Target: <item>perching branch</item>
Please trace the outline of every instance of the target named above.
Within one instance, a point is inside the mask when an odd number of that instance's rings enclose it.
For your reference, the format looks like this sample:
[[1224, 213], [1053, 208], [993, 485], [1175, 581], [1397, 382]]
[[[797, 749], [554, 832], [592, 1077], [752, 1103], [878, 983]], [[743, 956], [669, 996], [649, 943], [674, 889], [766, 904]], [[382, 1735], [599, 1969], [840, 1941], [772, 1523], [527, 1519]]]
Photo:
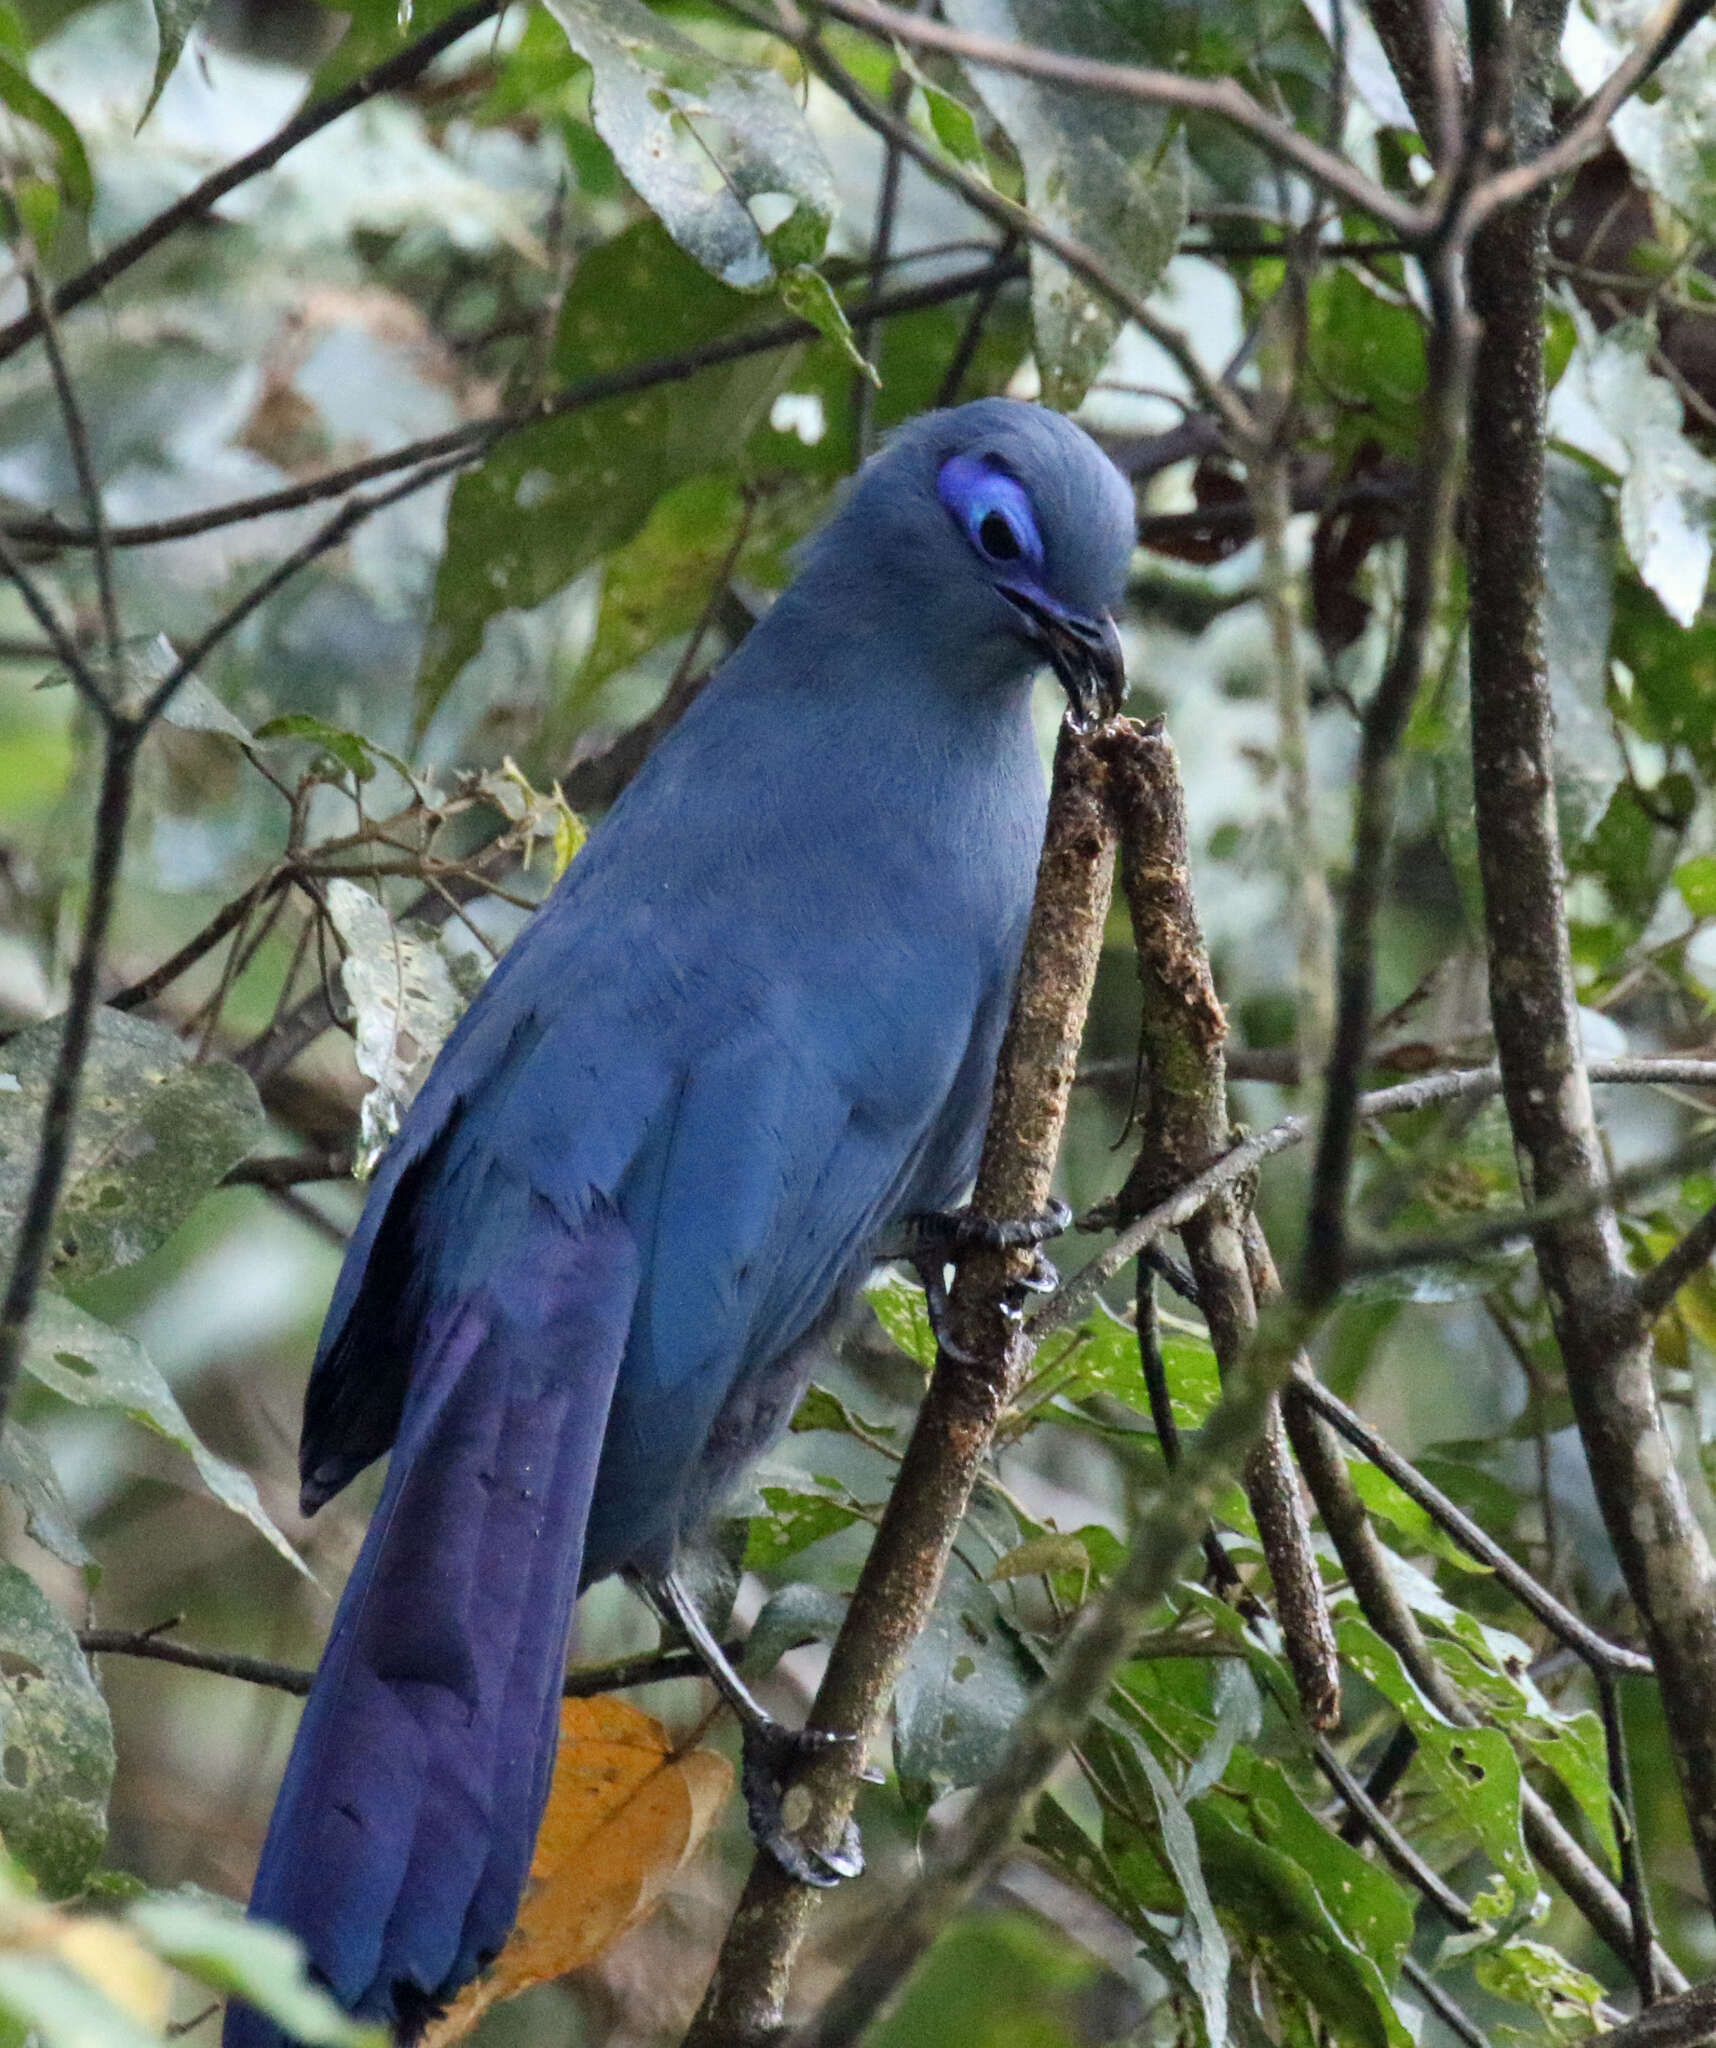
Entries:
[[[911, 1647], [929, 1618], [951, 1547], [999, 1421], [1029, 1362], [1034, 1345], [1006, 1302], [1030, 1255], [979, 1250], [960, 1260], [950, 1308], [958, 1350], [941, 1354], [811, 1714], [809, 1725], [871, 1741]], [[1047, 1202], [1110, 894], [1114, 836], [1104, 799], [1105, 763], [1099, 746], [1063, 728], [1035, 900], [973, 1200], [978, 1213], [1004, 1218], [1038, 1214]], [[734, 2048], [767, 2040], [781, 2025], [791, 1967], [820, 1895], [791, 1881], [770, 1858], [756, 1859], [686, 2048]], [[843, 1744], [810, 1761], [797, 1782], [811, 1804], [805, 1837], [811, 1846], [837, 1844], [853, 1807], [857, 1758]]]

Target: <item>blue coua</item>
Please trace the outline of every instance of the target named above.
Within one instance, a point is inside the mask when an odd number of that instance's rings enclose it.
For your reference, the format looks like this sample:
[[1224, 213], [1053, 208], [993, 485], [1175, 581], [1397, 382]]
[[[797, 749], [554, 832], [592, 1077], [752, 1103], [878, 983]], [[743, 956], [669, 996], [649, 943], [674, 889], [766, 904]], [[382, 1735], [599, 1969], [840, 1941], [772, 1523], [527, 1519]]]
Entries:
[[[865, 468], [784, 595], [666, 737], [501, 964], [436, 1063], [376, 1178], [336, 1289], [308, 1392], [300, 1457], [307, 1513], [391, 1448], [389, 1475], [305, 1710], [264, 1849], [251, 1911], [294, 1931], [341, 2004], [410, 2035], [497, 1952], [514, 1922], [549, 1781], [572, 1609], [581, 1587], [623, 1570], [699, 1634], [674, 1568], [680, 1548], [792, 1415], [816, 1344], [904, 1218], [947, 1210], [970, 1181], [1027, 918], [1045, 810], [1029, 693], [1046, 659], [1085, 722], [1116, 707], [1123, 678], [1112, 618], [1134, 536], [1129, 488], [1079, 428], [1031, 405], [986, 400], [915, 421]], [[857, 1857], [807, 1858], [767, 1791], [783, 1732], [760, 1722], [748, 1733], [747, 1786], [759, 1839], [808, 1881], [830, 1881]], [[268, 2048], [277, 2030], [235, 2004], [227, 2048]]]

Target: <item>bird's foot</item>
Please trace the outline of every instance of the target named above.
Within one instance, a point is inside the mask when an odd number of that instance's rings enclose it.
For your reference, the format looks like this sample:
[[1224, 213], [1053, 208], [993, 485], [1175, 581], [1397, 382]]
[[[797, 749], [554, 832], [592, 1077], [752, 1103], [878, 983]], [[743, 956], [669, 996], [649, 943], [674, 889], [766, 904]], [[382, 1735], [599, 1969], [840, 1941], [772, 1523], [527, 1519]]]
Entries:
[[785, 1804], [794, 1768], [804, 1758], [853, 1741], [854, 1737], [816, 1729], [793, 1730], [769, 1717], [759, 1720], [743, 1719], [741, 1784], [752, 1838], [793, 1880], [814, 1888], [828, 1888], [863, 1871], [864, 1861], [857, 1822], [848, 1817], [840, 1844], [827, 1850], [810, 1847], [787, 1823]]
[[974, 1248], [998, 1251], [1029, 1249], [1034, 1254], [1030, 1271], [1010, 1282], [1004, 1307], [1013, 1315], [1022, 1313], [1024, 1295], [1051, 1292], [1060, 1284], [1057, 1270], [1040, 1249], [1043, 1243], [1068, 1229], [1072, 1213], [1065, 1203], [1055, 1199], [1038, 1216], [1010, 1219], [995, 1219], [968, 1207], [955, 1210], [921, 1212], [906, 1219], [910, 1238], [909, 1258], [925, 1290], [927, 1316], [939, 1350], [969, 1364], [969, 1357], [950, 1335], [945, 1267], [960, 1252]]

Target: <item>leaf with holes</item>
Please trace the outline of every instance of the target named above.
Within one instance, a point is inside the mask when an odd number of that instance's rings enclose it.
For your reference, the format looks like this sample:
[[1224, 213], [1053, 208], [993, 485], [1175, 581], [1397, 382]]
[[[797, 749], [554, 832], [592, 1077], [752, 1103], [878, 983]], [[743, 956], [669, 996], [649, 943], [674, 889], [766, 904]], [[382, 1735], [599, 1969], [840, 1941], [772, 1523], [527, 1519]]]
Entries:
[[339, 975], [355, 1021], [357, 1067], [372, 1084], [362, 1103], [356, 1172], [366, 1178], [397, 1129], [402, 1116], [466, 1006], [469, 997], [456, 976], [441, 934], [394, 922], [382, 902], [350, 879], [335, 878], [326, 885], [327, 911], [344, 949]]
[[0, 1486], [11, 1492], [25, 1510], [26, 1534], [60, 1562], [84, 1573], [91, 1587], [100, 1575], [95, 1561], [80, 1539], [72, 1512], [47, 1453], [36, 1434], [9, 1420], [0, 1439]]
[[78, 1407], [116, 1412], [168, 1439], [188, 1454], [208, 1492], [252, 1524], [284, 1559], [310, 1576], [301, 1559], [269, 1517], [248, 1474], [210, 1452], [193, 1431], [175, 1396], [141, 1344], [51, 1291], [40, 1298], [29, 1327], [23, 1363], [30, 1375]]
[[[66, 1285], [140, 1260], [163, 1243], [232, 1166], [252, 1149], [265, 1125], [253, 1082], [239, 1068], [220, 1062], [193, 1064], [186, 1048], [170, 1030], [138, 1017], [100, 1008], [95, 1011], [72, 1152], [55, 1226], [52, 1271]], [[60, 1020], [51, 1019], [18, 1033], [0, 1052], [0, 1117], [0, 1236], [16, 1231], [29, 1194], [40, 1127], [59, 1050]]]
[[[729, 286], [754, 291], [777, 275], [772, 246], [790, 245], [795, 263], [820, 256], [836, 201], [833, 176], [789, 85], [773, 71], [731, 64], [695, 43], [637, 0], [547, 0], [570, 45], [592, 67], [591, 119], [628, 181], [685, 252]], [[783, 216], [764, 225], [759, 217], [775, 210]]]
[[937, 1346], [930, 1323], [924, 1290], [900, 1273], [890, 1272], [867, 1289], [865, 1297], [887, 1334], [900, 1349], [926, 1372], [934, 1366]]
[[1456, 1821], [1471, 1831], [1511, 1885], [1518, 1899], [1534, 1898], [1539, 1883], [1523, 1838], [1521, 1818], [1522, 1777], [1518, 1759], [1506, 1735], [1494, 1727], [1466, 1728], [1449, 1723], [1419, 1692], [1396, 1652], [1365, 1623], [1349, 1615], [1336, 1624], [1341, 1655], [1396, 1708], [1419, 1741], [1415, 1767], [1430, 1783]]
[[957, 1557], [951, 1561], [927, 1627], [912, 1648], [895, 1693], [894, 1753], [903, 1796], [921, 1810], [952, 1789], [981, 1782], [996, 1765], [1026, 1703], [1035, 1672], [992, 1594]]
[[13, 1566], [0, 1564], [0, 1838], [50, 1898], [80, 1891], [98, 1862], [106, 1841], [106, 1810], [116, 1763], [107, 1707], [69, 1627], [30, 1577]]
[[759, 1488], [765, 1511], [751, 1518], [744, 1557], [745, 1570], [770, 1571], [823, 1538], [843, 1531], [859, 1518], [858, 1504], [834, 1484], [798, 1484], [791, 1487], [766, 1485]]

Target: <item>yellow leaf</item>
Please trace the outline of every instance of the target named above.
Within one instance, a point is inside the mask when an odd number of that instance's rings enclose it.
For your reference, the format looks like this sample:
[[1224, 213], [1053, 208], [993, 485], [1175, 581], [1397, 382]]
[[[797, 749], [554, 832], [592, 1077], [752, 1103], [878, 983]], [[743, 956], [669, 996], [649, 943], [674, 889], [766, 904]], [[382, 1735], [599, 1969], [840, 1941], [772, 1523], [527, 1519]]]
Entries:
[[721, 1755], [703, 1748], [676, 1754], [662, 1725], [616, 1698], [563, 1701], [555, 1772], [518, 1923], [492, 1970], [465, 1990], [424, 2038], [423, 2048], [452, 2048], [491, 2005], [591, 1962], [645, 1915], [700, 1845], [732, 1788], [733, 1769]]
[[47, 1942], [64, 1962], [115, 2005], [156, 2034], [165, 2029], [171, 2002], [172, 1982], [170, 1970], [127, 1929], [108, 1919], [56, 1916]]

